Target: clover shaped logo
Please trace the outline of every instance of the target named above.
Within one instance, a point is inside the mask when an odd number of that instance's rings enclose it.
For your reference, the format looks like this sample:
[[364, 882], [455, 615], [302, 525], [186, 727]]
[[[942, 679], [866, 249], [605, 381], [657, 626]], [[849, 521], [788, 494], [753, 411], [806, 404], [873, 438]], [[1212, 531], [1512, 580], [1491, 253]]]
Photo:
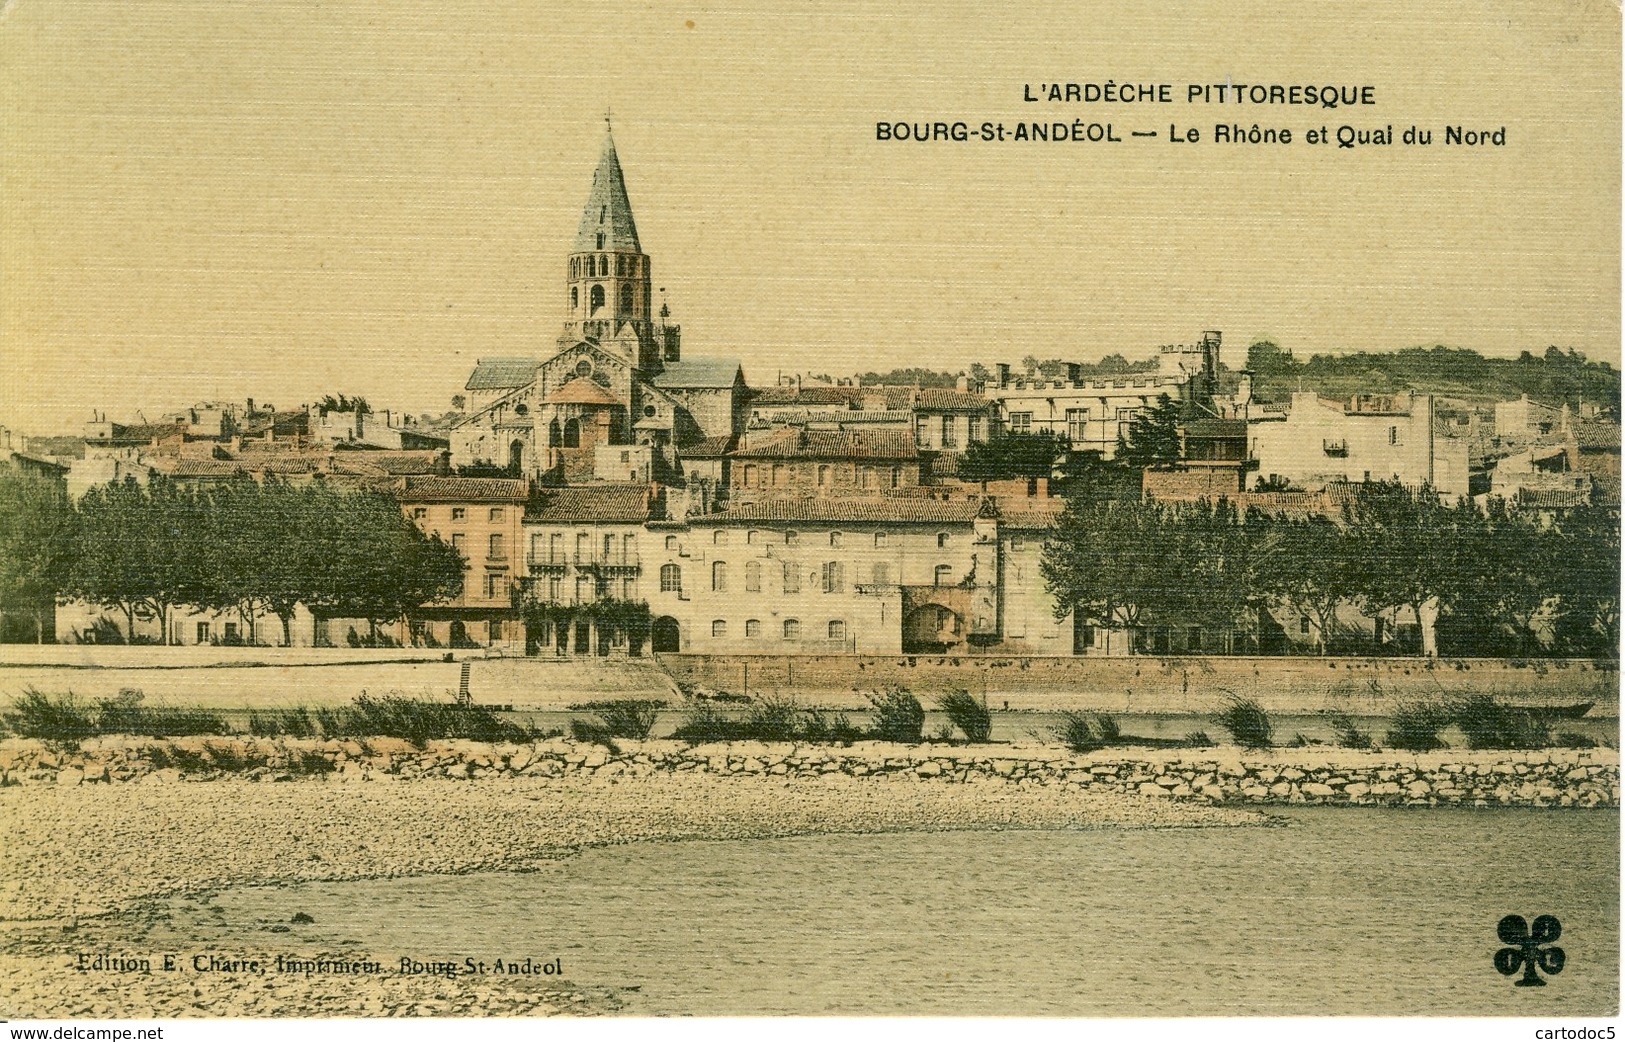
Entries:
[[1555, 916], [1542, 915], [1535, 918], [1532, 928], [1520, 915], [1509, 915], [1500, 920], [1497, 930], [1498, 937], [1507, 947], [1499, 949], [1494, 956], [1494, 966], [1502, 975], [1511, 976], [1522, 970], [1524, 975], [1514, 985], [1522, 987], [1545, 986], [1547, 982], [1538, 975], [1540, 971], [1552, 976], [1562, 972], [1566, 959], [1564, 950], [1554, 945], [1561, 935], [1561, 924]]

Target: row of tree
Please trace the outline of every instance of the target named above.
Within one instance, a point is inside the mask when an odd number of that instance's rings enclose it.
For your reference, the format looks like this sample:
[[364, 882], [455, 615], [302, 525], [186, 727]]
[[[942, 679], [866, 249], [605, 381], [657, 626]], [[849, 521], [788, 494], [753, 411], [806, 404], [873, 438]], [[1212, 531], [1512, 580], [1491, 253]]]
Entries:
[[1336, 518], [1241, 513], [1230, 503], [1179, 505], [1083, 497], [1072, 500], [1044, 549], [1042, 571], [1062, 616], [1075, 610], [1090, 624], [1135, 632], [1166, 624], [1258, 633], [1263, 611], [1276, 606], [1312, 621], [1319, 652], [1348, 650], [1351, 642], [1339, 626], [1340, 613], [1352, 608], [1373, 620], [1437, 613], [1441, 653], [1463, 656], [1551, 653], [1613, 655], [1619, 643], [1619, 511], [1597, 507], [1579, 508], [1549, 523], [1493, 505], [1487, 512], [1467, 503], [1443, 507], [1429, 489], [1415, 492], [1393, 484], [1370, 486]]
[[270, 614], [282, 622], [281, 642], [291, 643], [291, 622], [299, 604], [321, 618], [357, 618], [376, 623], [397, 619], [424, 604], [457, 596], [462, 589], [463, 559], [452, 547], [419, 531], [388, 494], [335, 489], [320, 482], [297, 485], [244, 478], [200, 488], [156, 478], [146, 486], [130, 480], [91, 489], [74, 505], [55, 482], [10, 470], [0, 472], [0, 611], [44, 614], [58, 597], [82, 599], [122, 614], [127, 639], [135, 641], [137, 618], [156, 619], [165, 640], [172, 638], [170, 620], [180, 605], [239, 615], [249, 643], [258, 643], [256, 620]]

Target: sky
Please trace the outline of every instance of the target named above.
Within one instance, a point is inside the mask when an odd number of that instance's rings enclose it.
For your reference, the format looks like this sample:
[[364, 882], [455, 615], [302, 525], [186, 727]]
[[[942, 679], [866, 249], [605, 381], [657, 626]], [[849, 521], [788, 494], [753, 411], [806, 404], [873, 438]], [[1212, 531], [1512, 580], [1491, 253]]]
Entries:
[[[76, 430], [95, 410], [125, 420], [202, 401], [254, 399], [286, 408], [340, 391], [413, 412], [445, 410], [479, 356], [550, 355], [564, 319], [566, 260], [610, 112], [641, 240], [690, 354], [738, 357], [755, 384], [784, 372], [836, 372], [1041, 358], [1149, 357], [1157, 346], [1221, 329], [1228, 364], [1240, 366], [1247, 342], [1267, 336], [1301, 355], [1443, 343], [1503, 356], [1555, 344], [1616, 361], [1620, 350], [1620, 7], [1603, 0], [1315, 3], [1286, 18], [1275, 4], [881, 2], [676, 4], [502, 2], [6, 0], [0, 31], [0, 424], [34, 434]], [[1054, 122], [1111, 123], [1120, 143], [879, 142], [877, 121]], [[1377, 104], [1343, 109], [1185, 103], [1187, 83], [1371, 85]], [[1170, 83], [1172, 104], [1025, 103], [1029, 83]], [[1430, 147], [1309, 145], [1305, 131], [1415, 126], [1435, 132]], [[1291, 145], [1218, 143], [1217, 123], [1291, 129]], [[1506, 130], [1504, 146], [1445, 146], [1445, 125]]]

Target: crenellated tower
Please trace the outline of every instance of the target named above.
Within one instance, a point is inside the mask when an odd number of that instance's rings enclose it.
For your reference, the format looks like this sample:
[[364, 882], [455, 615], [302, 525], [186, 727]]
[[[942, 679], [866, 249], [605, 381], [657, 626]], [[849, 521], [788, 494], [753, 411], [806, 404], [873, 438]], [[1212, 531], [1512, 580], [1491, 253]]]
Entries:
[[650, 374], [660, 371], [663, 362], [679, 360], [679, 331], [665, 322], [665, 308], [658, 328], [651, 318], [652, 290], [650, 259], [642, 251], [612, 135], [607, 133], [567, 267], [567, 321], [559, 342], [561, 350], [581, 340], [594, 340], [604, 349], [627, 359], [636, 369]]

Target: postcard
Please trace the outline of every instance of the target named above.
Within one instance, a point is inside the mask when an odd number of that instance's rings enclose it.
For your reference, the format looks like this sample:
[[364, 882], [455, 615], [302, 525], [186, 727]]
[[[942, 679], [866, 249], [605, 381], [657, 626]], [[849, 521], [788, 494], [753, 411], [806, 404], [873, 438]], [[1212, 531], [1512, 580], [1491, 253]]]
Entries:
[[1621, 18], [1617, 2], [1250, 3], [638, 4], [5, 0], [0, 35], [0, 1014], [13, 1038], [292, 1019], [366, 1035], [454, 1017], [521, 1031], [530, 1018], [1042, 1018], [1118, 1035], [1135, 1019], [1219, 1018], [1265, 1032], [1285, 1018], [1392, 1018], [1399, 1035], [1451, 1017], [1531, 1018], [1539, 1038], [1611, 1038], [1620, 1002], [1619, 778]]

